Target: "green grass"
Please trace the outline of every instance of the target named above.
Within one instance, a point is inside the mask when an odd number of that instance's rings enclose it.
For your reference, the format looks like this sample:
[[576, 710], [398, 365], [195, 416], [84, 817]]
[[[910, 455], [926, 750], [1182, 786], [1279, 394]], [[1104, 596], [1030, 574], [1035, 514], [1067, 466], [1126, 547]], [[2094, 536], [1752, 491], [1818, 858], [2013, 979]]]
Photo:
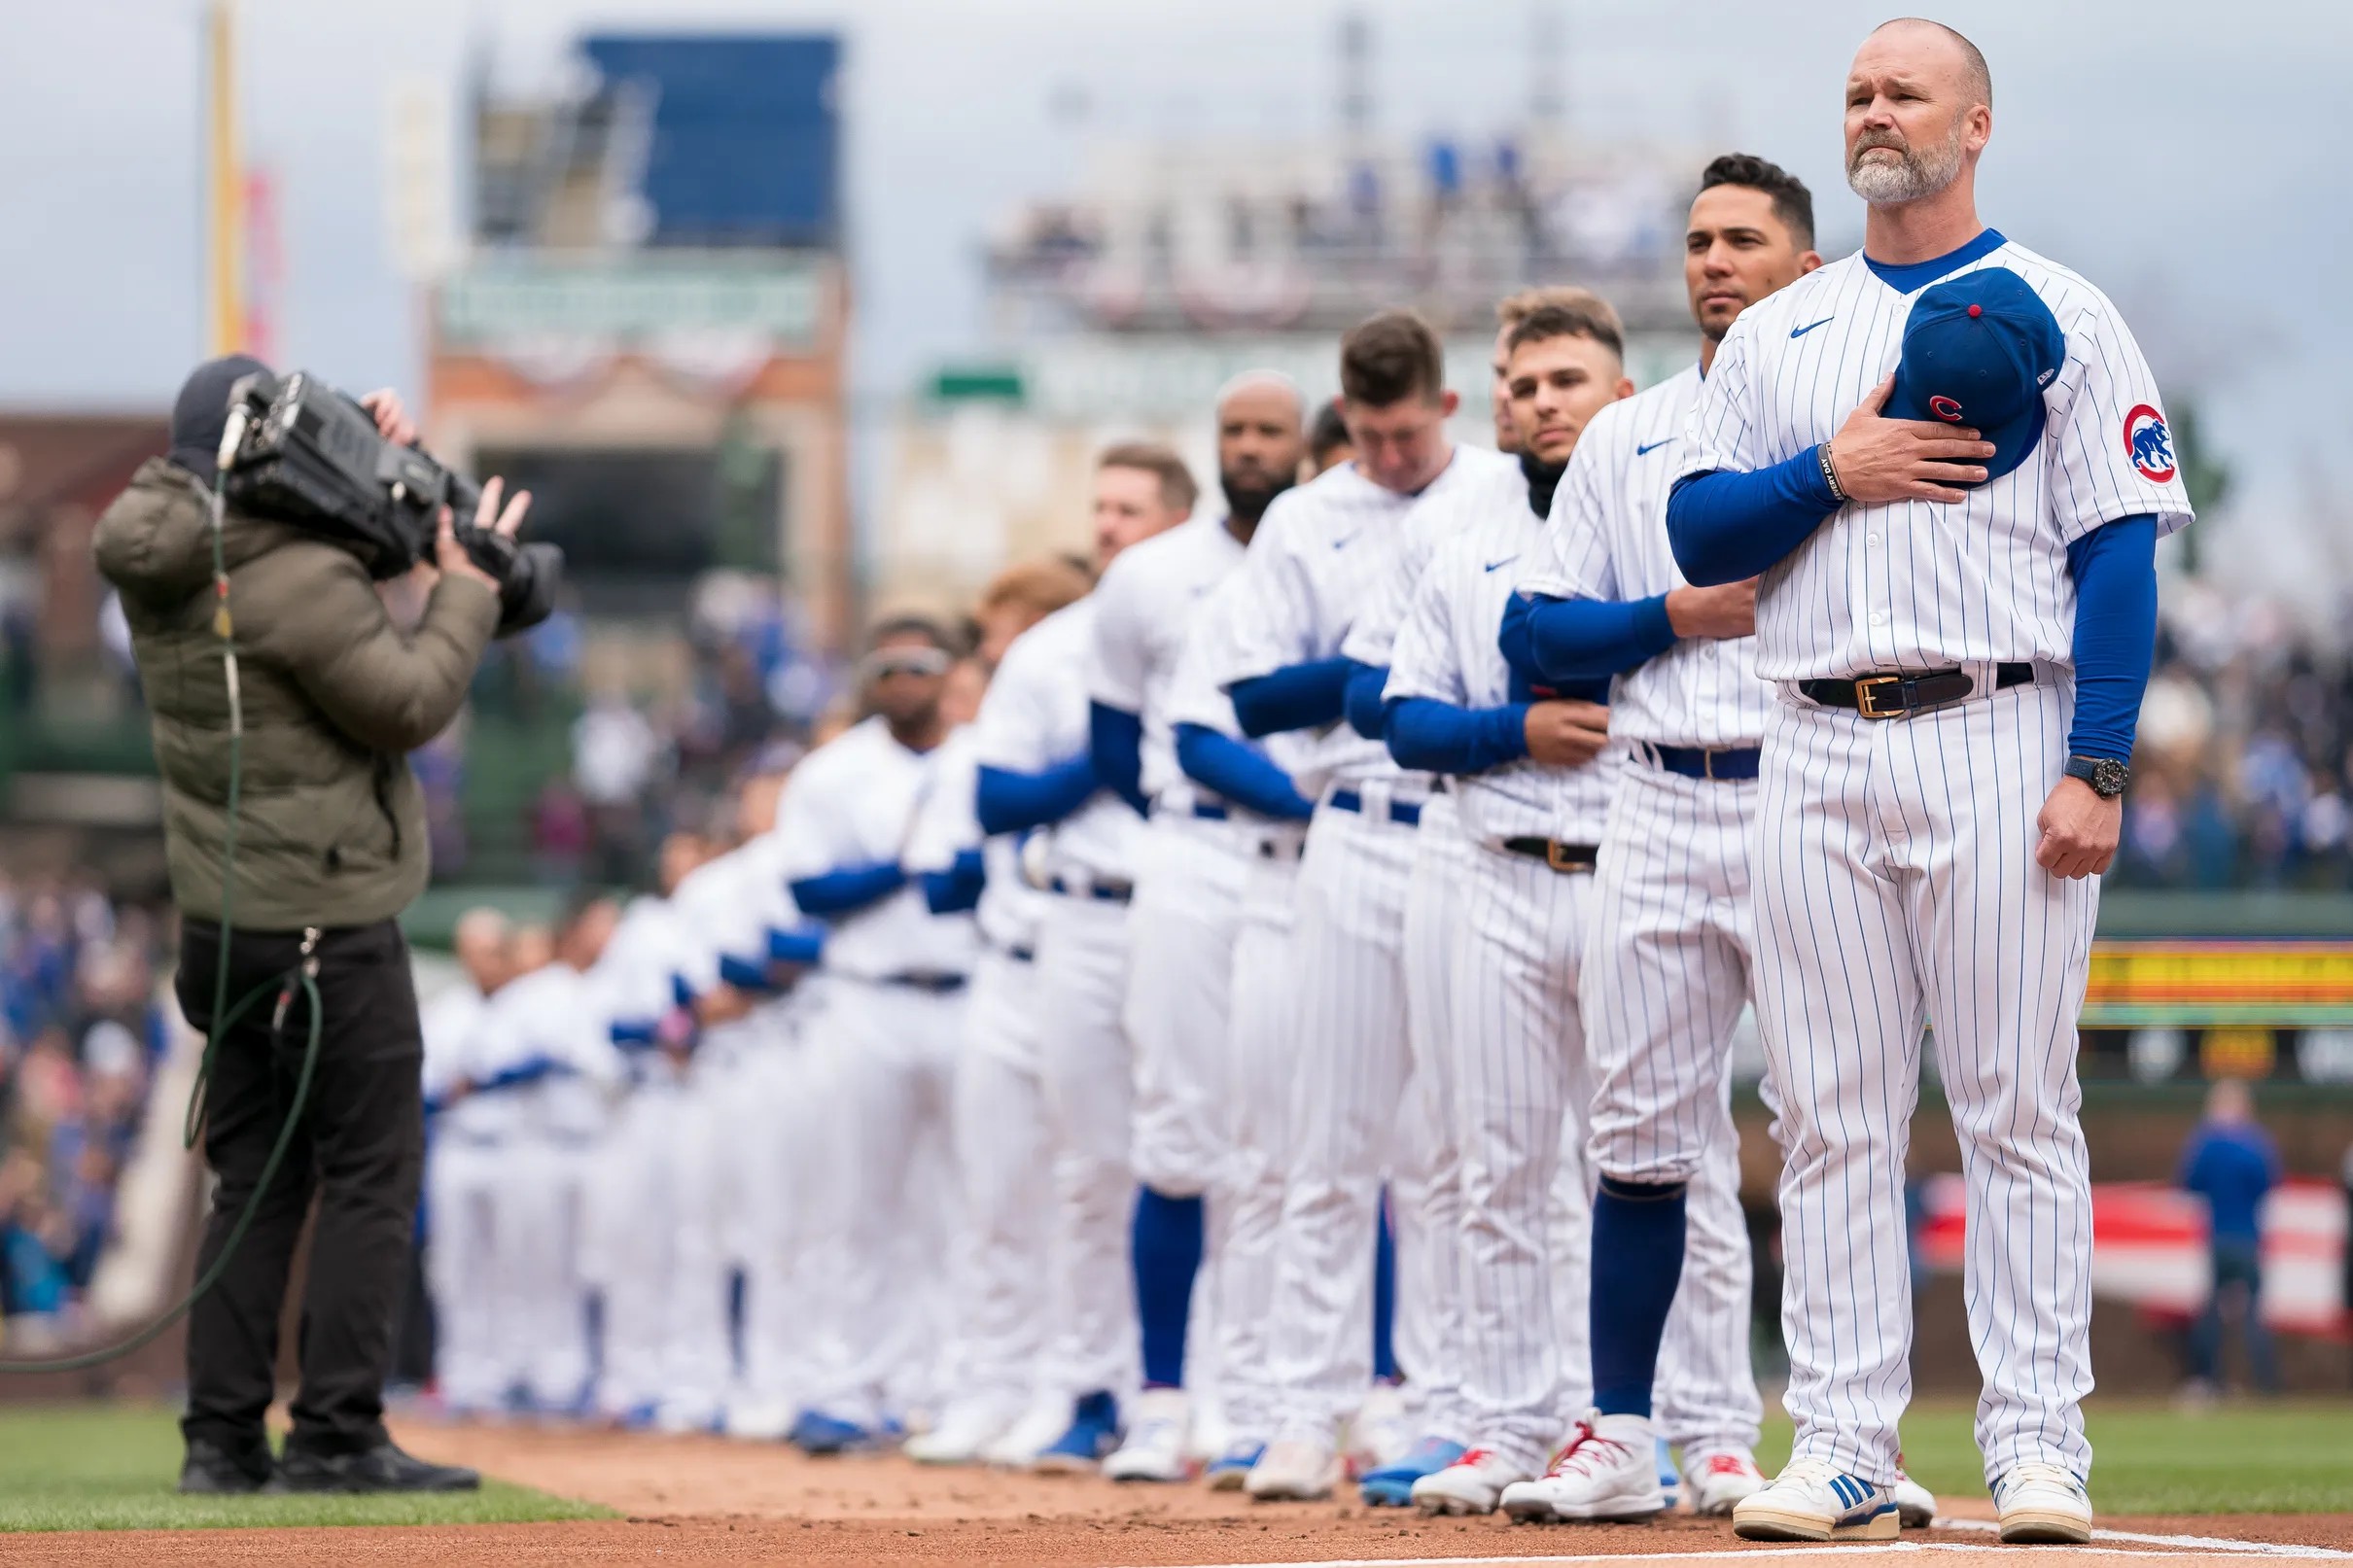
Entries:
[[478, 1493], [395, 1496], [183, 1497], [173, 1490], [182, 1452], [173, 1416], [149, 1407], [78, 1406], [0, 1410], [0, 1531], [484, 1523], [614, 1517], [609, 1510], [488, 1479]]
[[[2090, 1490], [2096, 1508], [2106, 1515], [2353, 1512], [2353, 1401], [2229, 1407], [2201, 1413], [2182, 1412], [2161, 1402], [2093, 1401], [2088, 1408], [2088, 1431], [2095, 1452]], [[1969, 1408], [1939, 1404], [1914, 1407], [1902, 1428], [1908, 1471], [1942, 1498], [1984, 1497], [1986, 1491]], [[1769, 1475], [1786, 1458], [1791, 1439], [1789, 1424], [1776, 1409], [1771, 1412], [1759, 1458]]]

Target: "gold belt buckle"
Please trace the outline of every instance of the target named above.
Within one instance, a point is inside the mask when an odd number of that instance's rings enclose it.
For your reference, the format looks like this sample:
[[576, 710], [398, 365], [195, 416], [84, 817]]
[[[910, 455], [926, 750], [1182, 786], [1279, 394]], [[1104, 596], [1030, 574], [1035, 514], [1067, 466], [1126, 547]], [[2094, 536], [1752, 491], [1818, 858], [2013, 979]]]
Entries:
[[1856, 679], [1853, 682], [1858, 716], [1874, 720], [1885, 720], [1900, 717], [1910, 711], [1900, 704], [1883, 710], [1875, 705], [1874, 693], [1883, 687], [1899, 685], [1905, 678], [1897, 675], [1880, 674]]
[[1546, 858], [1549, 868], [1561, 873], [1565, 873], [1587, 869], [1588, 863], [1584, 858], [1570, 854], [1571, 846], [1556, 840], [1547, 840]]

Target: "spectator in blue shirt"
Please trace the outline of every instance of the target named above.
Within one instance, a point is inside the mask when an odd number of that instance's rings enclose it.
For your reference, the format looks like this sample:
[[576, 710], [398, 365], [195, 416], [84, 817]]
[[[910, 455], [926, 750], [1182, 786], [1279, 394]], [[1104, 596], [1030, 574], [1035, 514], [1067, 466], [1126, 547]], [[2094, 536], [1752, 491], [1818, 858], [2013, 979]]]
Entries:
[[2249, 1365], [2255, 1384], [2265, 1393], [2278, 1391], [2277, 1366], [2271, 1340], [2261, 1318], [2261, 1211], [2264, 1201], [2280, 1180], [2280, 1163], [2274, 1144], [2254, 1118], [2252, 1094], [2243, 1080], [2224, 1079], [2210, 1090], [2205, 1116], [2183, 1152], [2178, 1184], [2206, 1201], [2210, 1217], [2211, 1282], [2206, 1307], [2192, 1334], [2193, 1376], [2210, 1389], [2219, 1387], [2225, 1296], [2239, 1295]]

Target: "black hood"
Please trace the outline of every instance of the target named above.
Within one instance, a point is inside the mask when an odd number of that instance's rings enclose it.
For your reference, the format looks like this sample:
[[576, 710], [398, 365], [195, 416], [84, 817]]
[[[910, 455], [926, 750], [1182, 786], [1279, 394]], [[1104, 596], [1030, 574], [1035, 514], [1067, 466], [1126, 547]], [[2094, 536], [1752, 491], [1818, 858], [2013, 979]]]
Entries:
[[192, 371], [177, 395], [171, 416], [169, 461], [192, 473], [210, 478], [217, 466], [217, 451], [226, 426], [230, 391], [236, 382], [251, 373], [269, 373], [269, 367], [252, 356], [237, 354], [207, 361]]

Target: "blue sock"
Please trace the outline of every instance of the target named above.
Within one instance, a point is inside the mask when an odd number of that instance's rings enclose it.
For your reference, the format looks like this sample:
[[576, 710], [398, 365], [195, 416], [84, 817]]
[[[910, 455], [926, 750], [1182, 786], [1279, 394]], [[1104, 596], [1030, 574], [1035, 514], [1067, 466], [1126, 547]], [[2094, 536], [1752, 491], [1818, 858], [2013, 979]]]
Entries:
[[1593, 1269], [1589, 1317], [1596, 1406], [1600, 1412], [1650, 1415], [1659, 1351], [1666, 1321], [1678, 1287], [1685, 1247], [1686, 1202], [1684, 1183], [1646, 1185], [1602, 1176], [1594, 1205], [1592, 1241]]
[[1393, 1329], [1395, 1306], [1395, 1263], [1393, 1238], [1388, 1219], [1386, 1190], [1379, 1209], [1376, 1240], [1373, 1313], [1373, 1368], [1376, 1378], [1394, 1381], [1398, 1375], [1393, 1343]]
[[1201, 1197], [1169, 1198], [1143, 1186], [1139, 1192], [1132, 1227], [1132, 1262], [1141, 1328], [1143, 1382], [1145, 1387], [1181, 1387], [1190, 1301], [1204, 1247], [1204, 1208]]

